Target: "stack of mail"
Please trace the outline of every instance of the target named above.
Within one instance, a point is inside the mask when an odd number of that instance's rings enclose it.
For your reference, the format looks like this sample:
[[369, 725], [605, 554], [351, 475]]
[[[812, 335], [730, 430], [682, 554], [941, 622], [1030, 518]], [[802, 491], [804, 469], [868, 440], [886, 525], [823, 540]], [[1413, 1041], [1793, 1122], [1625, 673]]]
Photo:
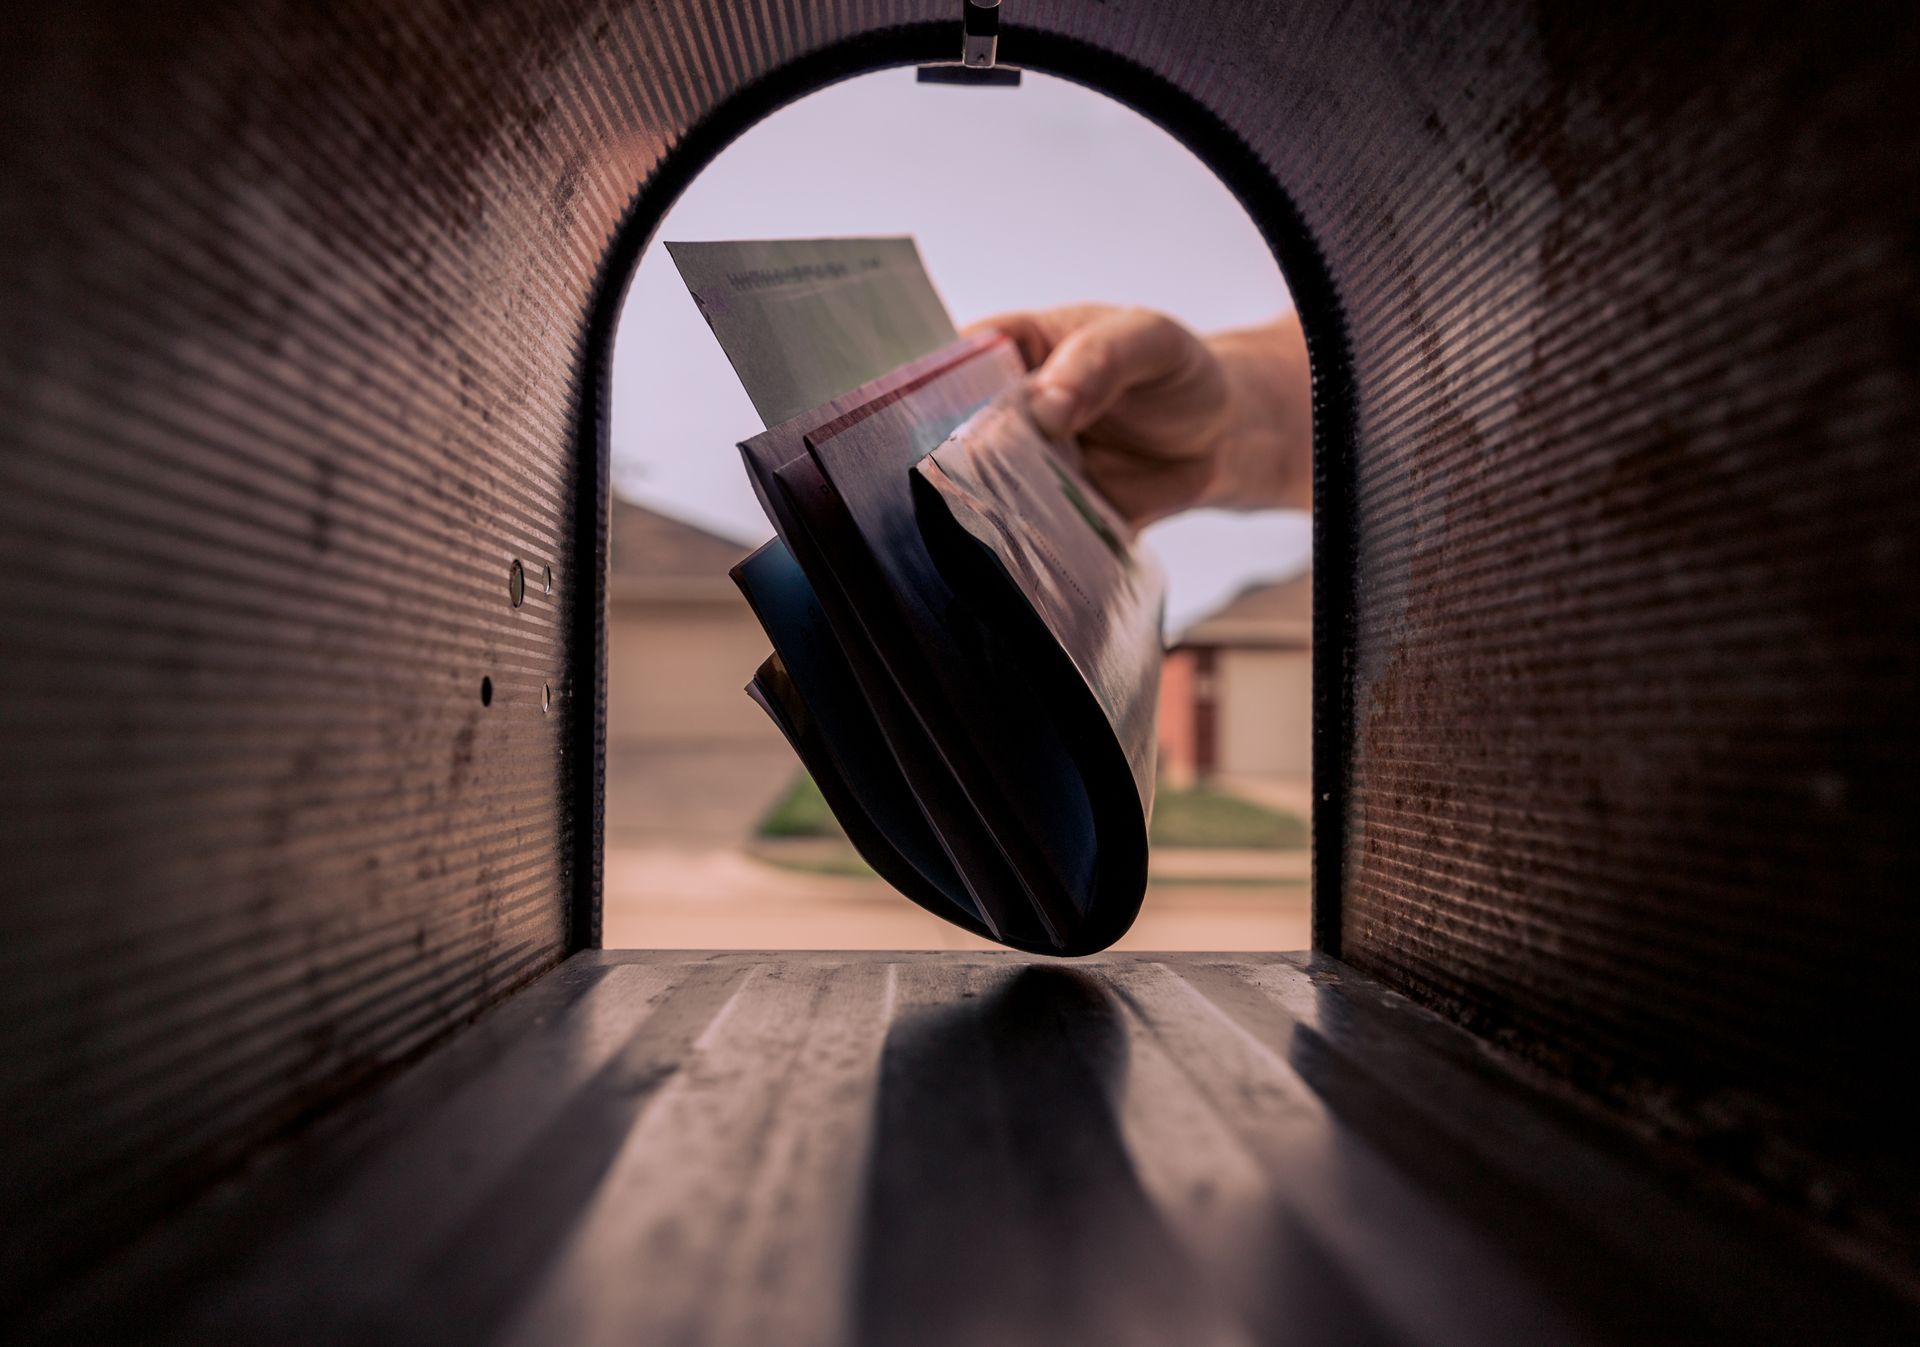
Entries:
[[748, 690], [785, 733], [863, 858], [909, 899], [968, 930], [1022, 950], [1065, 955], [1095, 952], [1121, 937], [1135, 919], [1145, 887], [1164, 580], [1133, 543], [1131, 530], [1080, 473], [1073, 444], [1047, 442], [1028, 415], [1019, 352], [997, 333], [958, 339], [909, 238], [669, 245], [670, 252], [769, 428], [740, 445], [753, 487], [778, 533], [733, 572], [774, 646]]

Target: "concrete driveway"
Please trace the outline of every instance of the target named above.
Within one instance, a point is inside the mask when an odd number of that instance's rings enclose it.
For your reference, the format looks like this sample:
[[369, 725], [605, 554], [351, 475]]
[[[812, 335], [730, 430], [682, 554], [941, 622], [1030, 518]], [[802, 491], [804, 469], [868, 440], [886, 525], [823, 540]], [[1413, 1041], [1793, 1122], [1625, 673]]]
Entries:
[[[611, 742], [608, 754], [604, 939], [607, 948], [970, 949], [994, 947], [925, 912], [872, 875], [837, 874], [809, 864], [808, 846], [852, 856], [844, 841], [787, 843], [791, 863], [772, 864], [748, 851], [758, 822], [791, 785], [799, 769], [790, 749], [776, 734], [767, 742]], [[1148, 896], [1140, 917], [1119, 950], [1304, 950], [1308, 945], [1307, 852], [1156, 850]]]
[[[923, 911], [877, 878], [808, 872], [769, 864], [739, 850], [610, 846], [606, 854], [604, 936], [607, 948], [912, 949], [976, 949], [994, 947]], [[1310, 945], [1304, 853], [1290, 853], [1297, 876], [1254, 879], [1242, 876], [1152, 881], [1139, 920], [1116, 948], [1123, 950], [1297, 950]]]

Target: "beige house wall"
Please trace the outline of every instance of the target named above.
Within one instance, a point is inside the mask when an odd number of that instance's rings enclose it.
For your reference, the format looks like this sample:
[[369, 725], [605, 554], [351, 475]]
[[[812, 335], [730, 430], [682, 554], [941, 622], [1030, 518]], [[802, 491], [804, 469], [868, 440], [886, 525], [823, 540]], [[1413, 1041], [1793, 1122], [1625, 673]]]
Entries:
[[1215, 676], [1220, 731], [1217, 744], [1217, 771], [1226, 776], [1307, 777], [1311, 766], [1311, 651], [1306, 649], [1274, 650], [1220, 649]]
[[608, 739], [656, 744], [779, 745], [783, 740], [766, 715], [750, 701], [743, 689], [769, 651], [769, 642], [743, 600], [695, 601], [615, 596], [610, 607], [608, 666]]

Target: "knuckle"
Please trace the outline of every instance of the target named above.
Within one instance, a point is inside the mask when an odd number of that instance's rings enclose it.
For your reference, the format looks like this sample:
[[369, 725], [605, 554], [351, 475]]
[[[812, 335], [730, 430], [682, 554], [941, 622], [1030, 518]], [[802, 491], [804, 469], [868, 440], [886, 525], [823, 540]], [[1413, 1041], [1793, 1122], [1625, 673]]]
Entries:
[[1113, 348], [1106, 342], [1088, 343], [1083, 350], [1077, 372], [1083, 386], [1104, 386], [1116, 373], [1116, 363]]

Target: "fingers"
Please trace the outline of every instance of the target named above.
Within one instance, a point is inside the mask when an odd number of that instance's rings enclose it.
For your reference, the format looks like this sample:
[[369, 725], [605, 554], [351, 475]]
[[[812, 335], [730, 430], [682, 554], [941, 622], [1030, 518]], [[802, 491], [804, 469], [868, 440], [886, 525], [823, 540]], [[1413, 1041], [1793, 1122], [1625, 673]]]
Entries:
[[999, 331], [1015, 342], [1029, 371], [1044, 363], [1055, 348], [1070, 333], [1107, 314], [1116, 312], [1111, 306], [1096, 304], [1079, 304], [1044, 310], [1007, 312], [991, 316], [969, 324], [961, 329], [961, 335], [970, 336], [983, 331]]
[[1050, 352], [1053, 344], [1040, 326], [1035, 313], [1008, 313], [992, 316], [967, 325], [960, 329], [960, 335], [969, 337], [981, 332], [998, 331], [1014, 341], [1027, 368], [1032, 370], [1042, 363]]
[[1047, 435], [1058, 437], [1075, 434], [1099, 420], [1130, 390], [1176, 372], [1188, 362], [1197, 339], [1181, 325], [1163, 315], [1140, 309], [1109, 310], [1060, 338], [1032, 378], [1031, 411], [1037, 425]]

